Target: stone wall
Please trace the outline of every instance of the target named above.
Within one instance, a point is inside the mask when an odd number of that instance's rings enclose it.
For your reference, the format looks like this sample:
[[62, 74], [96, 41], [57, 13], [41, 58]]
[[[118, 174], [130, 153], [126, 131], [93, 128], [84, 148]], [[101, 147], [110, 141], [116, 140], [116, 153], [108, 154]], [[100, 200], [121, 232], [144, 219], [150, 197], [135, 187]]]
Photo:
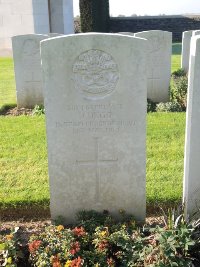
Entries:
[[10, 56], [12, 53], [11, 37], [17, 35], [27, 34], [34, 33], [48, 33], [49, 31], [48, 5], [48, 0], [0, 0], [0, 56]]
[[110, 20], [110, 32], [137, 32], [151, 30], [160, 30], [169, 31], [173, 33], [173, 41], [181, 41], [182, 39], [182, 32], [184, 31], [200, 29], [200, 13], [199, 15], [195, 15], [163, 16], [150, 16], [128, 17], [111, 17]]

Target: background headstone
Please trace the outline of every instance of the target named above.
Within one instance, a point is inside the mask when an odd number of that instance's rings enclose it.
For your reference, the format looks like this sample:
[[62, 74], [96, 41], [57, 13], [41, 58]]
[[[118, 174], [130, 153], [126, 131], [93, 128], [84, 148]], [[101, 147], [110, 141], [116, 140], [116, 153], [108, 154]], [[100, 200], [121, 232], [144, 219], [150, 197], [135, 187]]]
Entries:
[[184, 189], [183, 196], [183, 200], [185, 204], [185, 210], [187, 215], [193, 216], [195, 212], [199, 211], [196, 215], [199, 219], [200, 197], [200, 122], [199, 124], [200, 118], [200, 74], [200, 36], [196, 36], [191, 38], [190, 59], [189, 80], [188, 95], [187, 104], [186, 127], [185, 150], [184, 175], [184, 183], [183, 187]]
[[192, 36], [200, 35], [200, 30], [195, 30], [193, 31], [192, 32]]
[[126, 35], [134, 36], [135, 33], [129, 32], [119, 32], [119, 34]]
[[193, 31], [191, 30], [192, 31], [187, 31], [183, 32], [182, 37], [182, 47], [181, 64], [181, 68], [184, 69], [185, 72], [188, 72], [189, 68], [189, 62], [190, 48], [191, 36], [192, 38]]
[[172, 34], [171, 32], [156, 30], [147, 31], [136, 33], [133, 36], [138, 37], [145, 38], [148, 42], [148, 46], [147, 75], [148, 79], [147, 88], [147, 98], [155, 102], [165, 102], [169, 101], [169, 90], [171, 74], [171, 64], [172, 42]]
[[76, 212], [82, 210], [108, 210], [117, 216], [120, 209], [135, 215], [136, 219], [144, 220], [146, 207], [145, 188], [145, 164], [146, 158], [145, 153], [146, 125], [146, 74], [145, 70], [146, 62], [146, 41], [134, 37], [111, 34], [102, 34], [92, 33], [66, 36], [41, 42], [41, 53], [45, 87], [45, 105], [48, 147], [48, 157], [50, 184], [50, 198], [51, 214], [53, 219], [60, 215], [66, 218], [67, 222], [74, 221]]
[[16, 87], [17, 105], [19, 108], [24, 107], [33, 107], [37, 104], [43, 104], [44, 101], [43, 96], [42, 73], [41, 69], [40, 48], [40, 41], [50, 37], [47, 35], [40, 35], [30, 34], [28, 35], [14, 36], [12, 39], [13, 53], [15, 73]]

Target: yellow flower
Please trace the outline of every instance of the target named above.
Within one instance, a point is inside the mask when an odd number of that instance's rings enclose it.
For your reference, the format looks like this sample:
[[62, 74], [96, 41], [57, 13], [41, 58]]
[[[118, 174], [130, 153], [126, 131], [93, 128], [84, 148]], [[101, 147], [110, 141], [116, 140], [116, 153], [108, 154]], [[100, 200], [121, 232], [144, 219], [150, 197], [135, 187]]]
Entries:
[[58, 227], [57, 225], [57, 230], [60, 231], [64, 230], [64, 226], [63, 225], [59, 225]]
[[106, 237], [107, 235], [107, 231], [101, 231], [99, 234], [100, 237]]
[[6, 239], [8, 240], [12, 240], [13, 239], [13, 235], [11, 233], [10, 235], [6, 235]]
[[12, 263], [12, 258], [10, 256], [7, 260], [7, 263], [10, 264]]
[[70, 267], [72, 262], [71, 260], [67, 260], [67, 261], [64, 267]]

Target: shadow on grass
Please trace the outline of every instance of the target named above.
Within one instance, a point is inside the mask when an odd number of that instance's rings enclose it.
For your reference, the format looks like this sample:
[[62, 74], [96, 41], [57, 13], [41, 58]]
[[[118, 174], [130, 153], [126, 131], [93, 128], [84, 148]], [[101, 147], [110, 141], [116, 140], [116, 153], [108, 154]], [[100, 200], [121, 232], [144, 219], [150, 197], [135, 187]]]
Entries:
[[[11, 203], [7, 204], [0, 203], [0, 221], [20, 220], [22, 218], [25, 220], [40, 220], [49, 219], [50, 217], [50, 207], [49, 199], [45, 199], [44, 201], [28, 203], [28, 202]], [[147, 202], [147, 206], [146, 215], [147, 217], [152, 216], [159, 216], [163, 215], [162, 209], [163, 210], [167, 212], [165, 213], [167, 213], [169, 209], [176, 209], [181, 206], [181, 200], [167, 201], [168, 200], [164, 201], [159, 201]]]
[[1, 106], [0, 107], [0, 115], [4, 115], [9, 109], [14, 108], [18, 105], [16, 104], [12, 103], [14, 104], [5, 104]]

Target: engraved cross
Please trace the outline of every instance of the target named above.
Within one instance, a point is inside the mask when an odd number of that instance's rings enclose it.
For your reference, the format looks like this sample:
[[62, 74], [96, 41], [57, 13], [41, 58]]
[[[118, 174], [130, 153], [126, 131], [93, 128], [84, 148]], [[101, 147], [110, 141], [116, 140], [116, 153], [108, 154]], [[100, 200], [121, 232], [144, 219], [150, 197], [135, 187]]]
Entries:
[[114, 163], [118, 162], [118, 159], [100, 159], [99, 156], [99, 139], [100, 138], [96, 137], [94, 139], [95, 152], [95, 156], [94, 160], [88, 160], [82, 161], [76, 160], [76, 164], [78, 165], [82, 165], [95, 167], [95, 177], [96, 181], [95, 190], [95, 200], [97, 204], [100, 204], [100, 170], [102, 166], [111, 165], [116, 164]]

